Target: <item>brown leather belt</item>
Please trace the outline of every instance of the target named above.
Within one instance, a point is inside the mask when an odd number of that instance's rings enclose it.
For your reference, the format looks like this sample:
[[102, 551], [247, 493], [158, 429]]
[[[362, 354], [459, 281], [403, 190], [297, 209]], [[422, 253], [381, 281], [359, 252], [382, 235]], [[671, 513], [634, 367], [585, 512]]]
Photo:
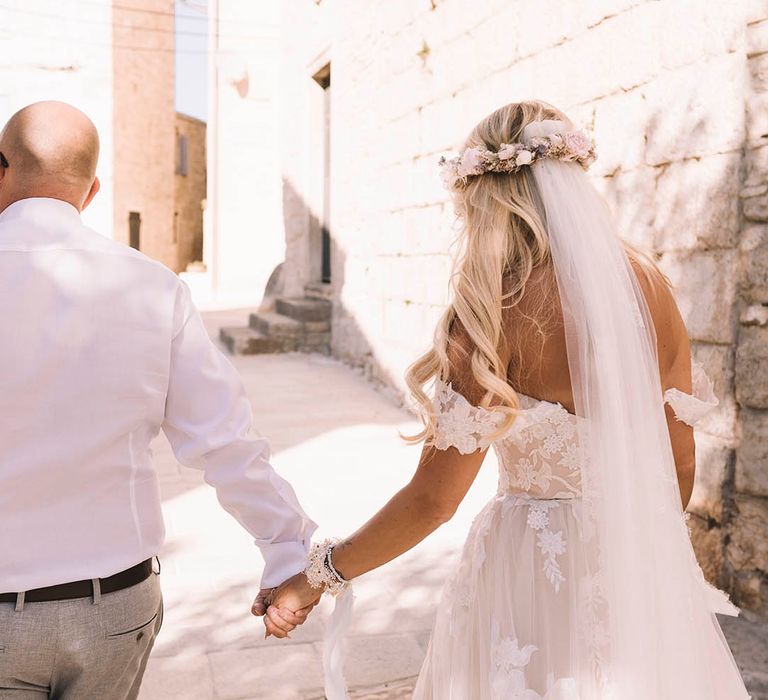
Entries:
[[[30, 590], [24, 593], [24, 603], [58, 601], [90, 597], [94, 593], [92, 580], [83, 580], [74, 582]], [[130, 568], [106, 578], [99, 579], [101, 594], [107, 594], [128, 588], [146, 580], [152, 574], [152, 559], [150, 558]], [[18, 593], [1, 593], [0, 602], [17, 602]]]

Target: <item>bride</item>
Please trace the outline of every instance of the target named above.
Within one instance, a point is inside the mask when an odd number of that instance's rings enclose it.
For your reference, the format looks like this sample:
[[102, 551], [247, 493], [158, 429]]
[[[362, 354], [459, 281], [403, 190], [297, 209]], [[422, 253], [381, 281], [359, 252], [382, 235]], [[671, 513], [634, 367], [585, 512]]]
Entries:
[[503, 106], [474, 127], [460, 156], [441, 163], [462, 227], [462, 250], [452, 278], [452, 301], [437, 326], [433, 347], [410, 367], [406, 379], [424, 422], [422, 455], [413, 479], [350, 538], [313, 545], [307, 570], [268, 595], [267, 632], [283, 638], [325, 591], [339, 595], [325, 655], [329, 699], [346, 696], [334, 641], [350, 612], [349, 581], [403, 554], [451, 517], [476, 476], [490, 446], [497, 452], [500, 469], [498, 493], [473, 522], [461, 557], [444, 589], [427, 655], [413, 697], [422, 700], [741, 700], [749, 697], [713, 613], [738, 614], [723, 594], [707, 584], [694, 557], [683, 515], [693, 488], [695, 463], [692, 425], [717, 402], [709, 379], [692, 363], [688, 337], [668, 282], [651, 257], [618, 237], [606, 207], [584, 173], [594, 158], [593, 144], [561, 112], [540, 101]]

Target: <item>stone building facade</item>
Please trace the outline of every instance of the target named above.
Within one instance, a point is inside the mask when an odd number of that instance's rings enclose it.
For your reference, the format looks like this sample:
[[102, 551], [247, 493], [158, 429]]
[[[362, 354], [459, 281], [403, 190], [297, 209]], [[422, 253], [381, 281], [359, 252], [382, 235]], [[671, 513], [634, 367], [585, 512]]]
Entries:
[[123, 0], [113, 4], [113, 69], [114, 200], [113, 237], [117, 240], [132, 245], [174, 270], [178, 270], [178, 245], [175, 241], [174, 214], [175, 121], [174, 86], [174, 0]]
[[173, 239], [177, 248], [176, 270], [185, 271], [191, 262], [203, 261], [203, 209], [206, 197], [206, 123], [188, 115], [176, 113], [175, 136], [176, 149], [174, 199], [174, 224]]
[[100, 193], [84, 214], [84, 220], [101, 233], [136, 247], [175, 270], [183, 269], [174, 224], [176, 142], [174, 96], [174, 0], [123, 0], [89, 4], [87, 15], [79, 16], [70, 5], [44, 0], [32, 4], [16, 3], [1, 8], [0, 65], [3, 71], [0, 86], [0, 119], [3, 123], [15, 110], [38, 100], [55, 99], [70, 102], [91, 116], [99, 131], [101, 146], [98, 174], [102, 185]]
[[[768, 138], [768, 7], [760, 0], [610, 0], [511, 2], [504, 0], [370, 0], [295, 0], [282, 4], [281, 124], [284, 233], [285, 237], [284, 292], [289, 295], [322, 294], [333, 300], [332, 353], [366, 369], [373, 378], [401, 390], [403, 370], [429, 344], [433, 327], [445, 303], [455, 224], [435, 167], [441, 154], [456, 149], [476, 121], [505, 102], [535, 97], [553, 103], [594, 132], [600, 155], [592, 175], [616, 212], [624, 236], [654, 248], [673, 283], [692, 338], [695, 356], [712, 376], [722, 404], [698, 431], [698, 476], [691, 512], [695, 543], [707, 577], [730, 590], [737, 604], [768, 615]], [[323, 229], [330, 232], [330, 255], [323, 253]]]

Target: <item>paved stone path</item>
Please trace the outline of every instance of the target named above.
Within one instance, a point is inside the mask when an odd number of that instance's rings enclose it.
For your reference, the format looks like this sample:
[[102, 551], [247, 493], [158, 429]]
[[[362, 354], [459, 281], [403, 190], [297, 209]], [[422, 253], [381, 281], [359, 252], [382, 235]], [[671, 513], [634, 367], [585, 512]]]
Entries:
[[[248, 536], [218, 505], [213, 490], [204, 484], [200, 473], [179, 467], [162, 436], [154, 446], [160, 476], [167, 533], [162, 575], [166, 606], [164, 625], [148, 667], [140, 700], [321, 700], [320, 653], [325, 622], [332, 602], [326, 600], [290, 641], [263, 640], [263, 626], [248, 613], [260, 576], [261, 561]], [[419, 451], [401, 442], [397, 433], [417, 428], [411, 417], [352, 370], [326, 358], [296, 354], [232, 358], [243, 377], [255, 411], [257, 428], [271, 440], [275, 468], [293, 483], [304, 508], [322, 526], [319, 535], [343, 535], [353, 531], [411, 477]], [[409, 697], [424, 654], [439, 591], [471, 521], [495, 490], [495, 460], [489, 456], [478, 478], [454, 519], [405, 557], [356, 581], [356, 611], [346, 672], [353, 697], [371, 700], [403, 700]], [[750, 672], [756, 700], [768, 700], [768, 632], [763, 624], [736, 623], [725, 628], [735, 644], [737, 657]], [[245, 323], [246, 312], [206, 313], [206, 322], [214, 338], [219, 326]]]
[[[290, 641], [264, 640], [262, 623], [248, 613], [260, 576], [261, 561], [246, 532], [218, 506], [213, 490], [203, 483], [201, 473], [178, 466], [164, 437], [158, 438], [154, 447], [161, 483], [168, 538], [162, 557], [162, 577], [166, 606], [164, 625], [146, 674], [140, 700], [290, 700], [322, 697], [320, 654], [324, 625], [333, 601], [325, 601]], [[300, 355], [275, 355], [231, 358], [242, 375], [253, 404], [258, 429], [271, 440], [274, 467], [293, 484], [305, 509], [321, 526], [320, 534], [345, 534], [352, 532], [409, 480], [420, 450], [402, 443], [397, 434], [418, 428], [411, 417], [354, 371], [326, 357]], [[357, 598], [347, 677], [356, 698], [407, 698], [422, 661], [439, 590], [472, 519], [495, 490], [495, 463], [490, 459], [454, 520], [405, 557], [359, 580], [355, 587]], [[244, 323], [244, 313], [205, 314], [212, 337], [220, 325]]]

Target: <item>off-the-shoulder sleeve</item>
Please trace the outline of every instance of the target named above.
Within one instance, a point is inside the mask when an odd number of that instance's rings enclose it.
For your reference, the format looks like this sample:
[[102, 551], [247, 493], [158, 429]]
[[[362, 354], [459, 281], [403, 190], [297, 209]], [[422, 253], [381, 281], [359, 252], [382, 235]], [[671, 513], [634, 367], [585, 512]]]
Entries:
[[677, 419], [693, 426], [719, 405], [719, 400], [715, 394], [712, 380], [708, 377], [701, 364], [693, 362], [692, 371], [692, 394], [685, 393], [675, 388], [668, 389], [664, 394], [665, 402], [669, 403], [676, 415]]
[[436, 430], [434, 438], [434, 447], [443, 450], [453, 446], [463, 454], [467, 454], [488, 448], [493, 441], [490, 437], [497, 432], [504, 418], [500, 413], [471, 405], [464, 396], [454, 390], [451, 385], [438, 380], [435, 384], [434, 405], [436, 417]]

